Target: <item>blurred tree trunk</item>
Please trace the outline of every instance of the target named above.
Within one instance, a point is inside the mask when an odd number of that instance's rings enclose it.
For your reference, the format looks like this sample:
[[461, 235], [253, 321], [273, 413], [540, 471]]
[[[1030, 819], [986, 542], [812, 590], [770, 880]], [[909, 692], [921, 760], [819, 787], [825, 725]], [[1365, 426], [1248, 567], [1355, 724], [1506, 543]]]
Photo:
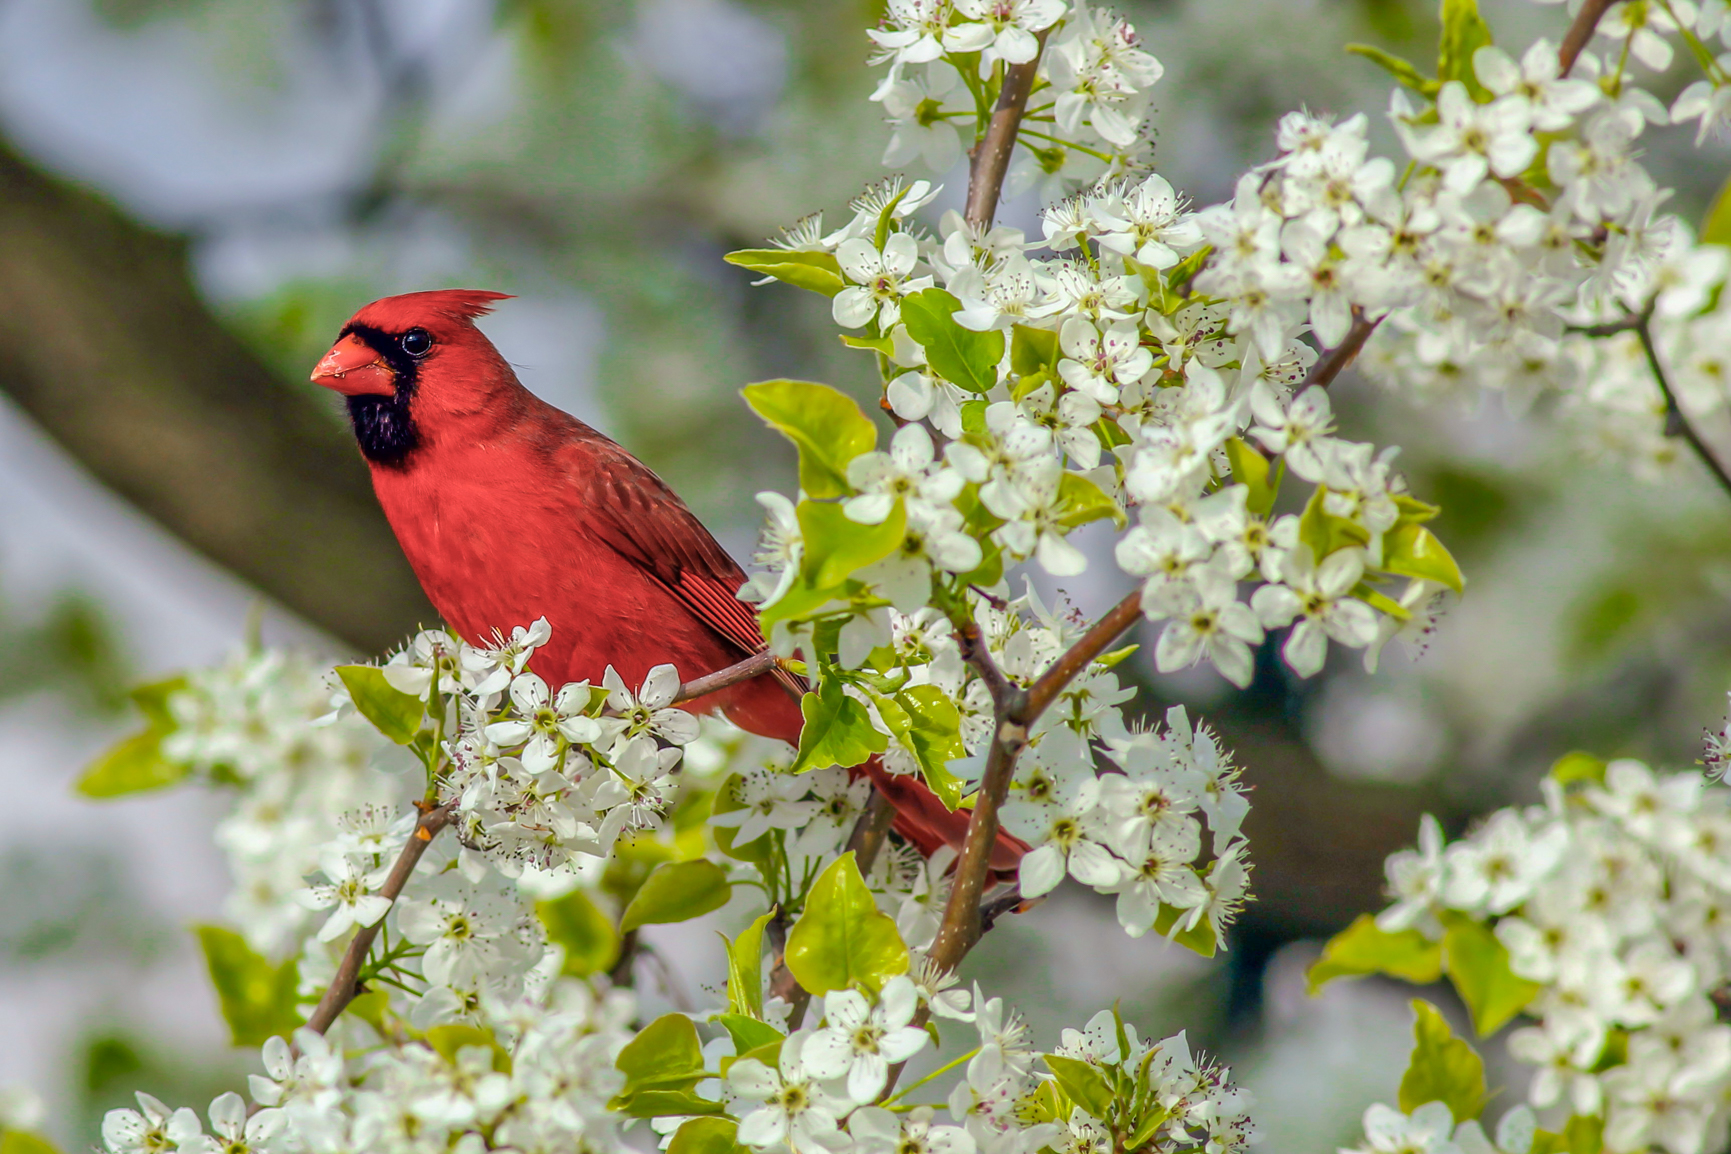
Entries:
[[0, 141], [0, 387], [95, 476], [183, 540], [300, 615], [366, 653], [380, 652], [420, 624], [436, 620], [374, 499], [365, 468], [349, 436], [308, 394], [277, 378], [210, 314], [190, 280], [185, 241], [148, 230], [97, 197], [44, 176]]

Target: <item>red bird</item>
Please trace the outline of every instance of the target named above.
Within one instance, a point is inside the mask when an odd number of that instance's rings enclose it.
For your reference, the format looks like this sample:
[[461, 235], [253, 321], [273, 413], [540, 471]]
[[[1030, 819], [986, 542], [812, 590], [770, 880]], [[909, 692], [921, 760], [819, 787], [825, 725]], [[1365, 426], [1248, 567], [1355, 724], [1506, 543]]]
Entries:
[[[510, 294], [473, 290], [438, 290], [381, 299], [356, 312], [312, 374], [313, 381], [345, 395], [355, 434], [386, 516], [430, 600], [451, 627], [472, 644], [546, 616], [553, 634], [530, 664], [549, 684], [600, 679], [608, 664], [634, 686], [656, 665], [671, 663], [684, 681], [725, 668], [766, 647], [754, 611], [736, 598], [746, 575], [676, 495], [654, 473], [610, 439], [530, 393], [473, 320]], [[803, 720], [795, 695], [773, 675], [765, 675], [685, 704], [693, 712], [719, 711], [749, 732], [797, 744]], [[960, 847], [969, 814], [949, 811], [916, 777], [890, 777], [874, 760], [862, 769], [898, 810], [894, 828], [928, 855], [942, 843]], [[1003, 833], [993, 853], [993, 869], [1012, 870], [1026, 846]]]

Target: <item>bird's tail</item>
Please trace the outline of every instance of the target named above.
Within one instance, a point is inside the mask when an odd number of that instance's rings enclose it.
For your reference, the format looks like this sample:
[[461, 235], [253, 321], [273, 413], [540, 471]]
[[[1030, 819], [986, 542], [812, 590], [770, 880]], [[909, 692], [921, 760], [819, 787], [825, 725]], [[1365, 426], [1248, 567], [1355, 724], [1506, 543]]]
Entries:
[[[896, 816], [892, 828], [929, 857], [939, 846], [947, 845], [961, 852], [972, 812], [965, 809], [951, 810], [915, 775], [891, 775], [884, 768], [880, 757], [875, 756], [854, 771], [864, 773], [895, 808]], [[1029, 845], [1000, 828], [989, 863], [993, 871], [1013, 875]]]
[[[943, 844], [961, 851], [972, 811], [948, 809], [918, 776], [889, 774], [879, 757], [875, 756], [849, 771], [854, 776], [866, 775], [898, 812], [892, 828], [928, 856]], [[684, 708], [700, 711], [720, 705], [730, 720], [747, 731], [779, 739], [797, 747], [804, 721], [796, 691], [803, 691], [805, 682], [789, 675], [792, 684], [762, 675], [729, 690], [724, 701], [701, 699], [685, 703]], [[1012, 876], [1029, 845], [1000, 829], [990, 861], [992, 870]]]

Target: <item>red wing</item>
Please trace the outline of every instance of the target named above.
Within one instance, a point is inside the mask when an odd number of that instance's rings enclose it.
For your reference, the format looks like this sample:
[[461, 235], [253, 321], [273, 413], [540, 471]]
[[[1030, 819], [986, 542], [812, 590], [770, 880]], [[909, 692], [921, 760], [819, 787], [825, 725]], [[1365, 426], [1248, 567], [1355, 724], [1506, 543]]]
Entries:
[[746, 578], [743, 571], [683, 503], [656, 475], [617, 445], [598, 436], [585, 447], [587, 460], [570, 462], [573, 478], [585, 492], [590, 527], [607, 545], [645, 571], [744, 656], [766, 647], [754, 611], [735, 597]]

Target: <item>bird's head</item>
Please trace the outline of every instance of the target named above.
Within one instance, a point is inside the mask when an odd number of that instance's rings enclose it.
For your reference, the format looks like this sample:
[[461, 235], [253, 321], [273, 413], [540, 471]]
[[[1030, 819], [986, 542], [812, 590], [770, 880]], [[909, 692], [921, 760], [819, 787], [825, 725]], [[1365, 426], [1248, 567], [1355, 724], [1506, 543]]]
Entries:
[[479, 411], [494, 388], [513, 378], [506, 363], [472, 321], [490, 311], [493, 303], [511, 295], [491, 291], [450, 289], [412, 293], [377, 300], [358, 311], [344, 326], [336, 343], [314, 368], [311, 381], [345, 395], [361, 450], [372, 463], [399, 466], [422, 440], [424, 418]]

